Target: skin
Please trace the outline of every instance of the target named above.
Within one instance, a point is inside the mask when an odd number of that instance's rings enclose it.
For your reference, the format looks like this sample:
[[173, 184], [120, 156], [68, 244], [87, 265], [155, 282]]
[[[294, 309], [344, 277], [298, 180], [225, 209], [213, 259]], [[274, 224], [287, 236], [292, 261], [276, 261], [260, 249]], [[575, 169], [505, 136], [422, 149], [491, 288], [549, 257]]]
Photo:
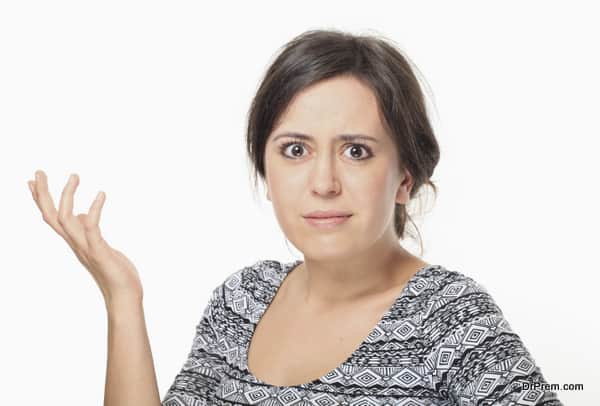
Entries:
[[[407, 169], [401, 170], [395, 145], [382, 120], [374, 93], [353, 76], [339, 76], [321, 82], [299, 92], [279, 119], [267, 142], [265, 156], [267, 198], [272, 202], [277, 219], [288, 239], [304, 253], [305, 261], [293, 272], [281, 293], [294, 298], [308, 311], [330, 309], [356, 303], [361, 300], [388, 295], [406, 282], [425, 263], [405, 250], [399, 243], [394, 232], [393, 217], [395, 203], [407, 204], [413, 181]], [[119, 251], [111, 247], [102, 237], [99, 225], [100, 215], [106, 196], [100, 192], [87, 213], [73, 215], [73, 199], [80, 178], [74, 173], [63, 189], [58, 211], [48, 190], [47, 177], [43, 171], [37, 170], [33, 181], [28, 181], [32, 196], [46, 222], [65, 240], [99, 286], [106, 302], [142, 297], [143, 293], [138, 273], [133, 264]], [[331, 230], [319, 230], [308, 224], [301, 215], [317, 209], [346, 210], [354, 214], [344, 225]], [[293, 145], [288, 146], [284, 152], [288, 157], [283, 156], [279, 148], [290, 137], [274, 140], [275, 136], [285, 131], [300, 132], [314, 137], [296, 158], [293, 154]], [[340, 133], [359, 133], [374, 137], [377, 141], [356, 141], [351, 143], [334, 139]], [[361, 147], [357, 143], [364, 143], [371, 151]], [[353, 147], [358, 157], [351, 155]]]
[[[400, 245], [394, 230], [393, 218], [395, 203], [407, 204], [413, 183], [412, 175], [405, 169], [401, 170], [395, 144], [386, 129], [379, 111], [375, 94], [365, 85], [353, 76], [345, 75], [327, 79], [302, 90], [292, 100], [277, 122], [268, 138], [265, 151], [265, 164], [267, 197], [272, 203], [277, 220], [288, 239], [304, 254], [304, 261], [290, 274], [288, 284], [282, 287], [282, 295], [312, 313], [334, 308], [342, 308], [384, 296], [404, 285], [420, 268], [428, 264], [411, 254]], [[346, 210], [354, 215], [345, 223], [332, 230], [322, 230], [308, 224], [302, 215], [314, 210]], [[296, 132], [314, 137], [303, 146], [298, 145], [296, 140], [286, 137], [275, 140], [276, 136], [284, 132]], [[365, 134], [375, 138], [377, 142], [360, 140], [344, 141], [336, 139], [337, 134]], [[279, 147], [290, 141], [295, 143], [286, 147], [282, 154]], [[356, 143], [364, 144], [371, 149], [370, 153]]]
[[88, 213], [73, 215], [73, 208], [74, 194], [79, 184], [79, 177], [76, 173], [70, 177], [61, 194], [58, 210], [56, 209], [53, 199], [48, 190], [48, 182], [46, 174], [39, 169], [35, 174], [35, 180], [27, 181], [33, 198], [41, 213], [43, 220], [58, 234], [65, 240], [77, 257], [94, 279], [101, 291], [107, 308], [119, 303], [127, 303], [140, 301], [144, 295], [138, 272], [132, 262], [119, 251], [110, 246], [103, 237], [99, 225], [101, 211], [105, 201], [105, 194], [101, 191], [90, 207]]
[[[393, 225], [394, 203], [407, 203], [413, 181], [408, 171], [399, 169], [398, 157], [392, 140], [382, 124], [374, 94], [357, 80], [350, 77], [337, 77], [312, 86], [297, 95], [270, 135], [265, 152], [267, 198], [272, 201], [277, 219], [288, 238], [304, 253], [305, 261], [295, 269], [278, 292], [277, 297], [297, 306], [279, 306], [280, 309], [298, 311], [298, 317], [291, 317], [305, 334], [312, 325], [314, 331], [323, 332], [336, 321], [340, 327], [333, 331], [347, 331], [354, 341], [338, 346], [337, 351], [320, 361], [329, 364], [332, 356], [339, 363], [355, 345], [356, 337], [362, 337], [365, 323], [371, 326], [389, 306], [397, 291], [418, 269], [426, 264], [403, 249], [396, 238]], [[58, 211], [48, 190], [47, 176], [39, 169], [28, 185], [45, 222], [64, 239], [100, 287], [109, 311], [109, 344], [105, 404], [156, 404], [160, 402], [150, 348], [141, 309], [142, 285], [134, 265], [119, 251], [111, 247], [102, 236], [99, 225], [105, 194], [100, 192], [87, 213], [73, 215], [74, 194], [80, 179], [75, 173], [63, 188]], [[316, 209], [338, 209], [350, 211], [354, 215], [343, 226], [330, 230], [320, 230], [308, 225], [301, 215]], [[278, 147], [288, 139], [272, 140], [280, 131], [296, 131], [314, 136], [299, 159], [283, 157]], [[372, 151], [358, 148], [362, 160], [351, 155], [351, 148], [359, 145], [334, 140], [335, 135], [342, 133], [362, 133], [376, 138], [377, 142], [364, 141]], [[349, 313], [341, 310], [364, 303], [370, 304], [366, 311]], [[350, 316], [363, 321], [351, 329]], [[338, 317], [331, 317], [331, 310], [340, 312]], [[146, 389], [134, 392], [130, 388], [136, 386]], [[289, 319], [290, 313], [285, 312], [285, 318], [279, 317], [279, 321]], [[292, 153], [289, 146], [284, 153]]]
[[100, 230], [99, 223], [102, 208], [105, 201], [105, 194], [100, 191], [87, 213], [73, 214], [74, 193], [79, 183], [78, 174], [73, 174], [63, 189], [58, 211], [48, 190], [47, 177], [43, 171], [37, 170], [33, 181], [28, 181], [32, 196], [42, 215], [43, 220], [66, 241], [84, 267], [89, 271], [102, 292], [107, 310], [108, 328], [108, 340], [106, 378], [104, 397], [104, 405], [161, 405], [161, 400], [142, 306], [143, 292], [139, 275], [133, 264], [119, 251], [111, 247], [103, 238]]

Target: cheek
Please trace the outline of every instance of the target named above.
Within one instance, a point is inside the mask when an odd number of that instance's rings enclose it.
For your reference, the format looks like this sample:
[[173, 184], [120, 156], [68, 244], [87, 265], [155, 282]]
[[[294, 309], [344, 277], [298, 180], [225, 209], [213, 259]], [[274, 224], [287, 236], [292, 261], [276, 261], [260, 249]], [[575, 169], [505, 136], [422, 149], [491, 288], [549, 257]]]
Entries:
[[353, 197], [360, 206], [366, 208], [375, 208], [386, 204], [386, 201], [390, 199], [390, 194], [393, 193], [393, 185], [391, 177], [387, 175], [384, 170], [379, 170], [359, 175], [349, 176], [346, 183], [353, 191]]
[[286, 171], [276, 167], [269, 167], [267, 170], [268, 189], [271, 202], [274, 212], [278, 220], [282, 227], [286, 228], [290, 222], [295, 221], [294, 217], [300, 216], [303, 209], [300, 205], [300, 197], [297, 195], [303, 191], [303, 187], [297, 176], [289, 171]]
[[352, 202], [351, 204], [357, 212], [362, 213], [362, 217], [361, 221], [366, 227], [370, 228], [379, 229], [385, 226], [393, 215], [396, 197], [396, 191], [394, 185], [394, 179], [389, 169], [383, 169], [371, 172], [368, 179], [361, 179], [360, 184], [356, 183], [353, 184]]
[[280, 157], [274, 156], [267, 156], [265, 162], [266, 177], [271, 198], [274, 202], [276, 200], [285, 203], [289, 200], [293, 202], [297, 200], [296, 194], [304, 191], [305, 180], [304, 175], [300, 168], [296, 168], [282, 161]]
[[298, 194], [304, 191], [305, 186], [305, 182], [299, 174], [292, 171], [286, 171], [279, 168], [272, 168], [272, 175], [268, 175], [268, 186], [272, 200], [276, 200], [285, 203], [294, 202], [298, 200]]

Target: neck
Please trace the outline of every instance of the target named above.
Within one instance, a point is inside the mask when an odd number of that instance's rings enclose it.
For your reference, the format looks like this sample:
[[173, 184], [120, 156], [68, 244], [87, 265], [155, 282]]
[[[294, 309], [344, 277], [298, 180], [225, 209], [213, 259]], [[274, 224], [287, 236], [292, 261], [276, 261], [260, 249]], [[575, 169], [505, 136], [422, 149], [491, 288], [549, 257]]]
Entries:
[[292, 272], [296, 278], [290, 284], [298, 303], [306, 308], [327, 309], [352, 303], [388, 292], [407, 282], [416, 272], [427, 264], [404, 249], [399, 244], [393, 247], [383, 248], [374, 247], [368, 252], [356, 253], [356, 255], [333, 260], [314, 259], [309, 257]]

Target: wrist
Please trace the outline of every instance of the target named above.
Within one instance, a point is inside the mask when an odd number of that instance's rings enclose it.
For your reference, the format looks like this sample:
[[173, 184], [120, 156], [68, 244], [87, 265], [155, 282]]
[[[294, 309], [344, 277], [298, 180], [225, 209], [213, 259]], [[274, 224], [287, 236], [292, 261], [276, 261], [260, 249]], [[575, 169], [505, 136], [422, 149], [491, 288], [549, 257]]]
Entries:
[[119, 313], [126, 311], [135, 311], [139, 310], [143, 308], [143, 296], [135, 294], [129, 294], [125, 295], [113, 295], [105, 298], [105, 302], [106, 308], [109, 314], [118, 312]]

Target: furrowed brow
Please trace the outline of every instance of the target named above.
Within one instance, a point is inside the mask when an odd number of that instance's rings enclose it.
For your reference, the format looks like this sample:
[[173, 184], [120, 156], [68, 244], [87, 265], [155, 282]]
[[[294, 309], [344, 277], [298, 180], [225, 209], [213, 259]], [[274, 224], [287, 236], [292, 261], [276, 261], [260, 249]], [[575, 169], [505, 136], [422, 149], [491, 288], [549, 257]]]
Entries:
[[[365, 140], [372, 141], [378, 144], [378, 140], [376, 138], [362, 134], [339, 134], [334, 138], [341, 141], [351, 142], [359, 140]], [[309, 135], [296, 132], [284, 132], [280, 133], [273, 138], [272, 141], [285, 137], [289, 137], [297, 139], [305, 140], [310, 141], [314, 141], [314, 137]]]

